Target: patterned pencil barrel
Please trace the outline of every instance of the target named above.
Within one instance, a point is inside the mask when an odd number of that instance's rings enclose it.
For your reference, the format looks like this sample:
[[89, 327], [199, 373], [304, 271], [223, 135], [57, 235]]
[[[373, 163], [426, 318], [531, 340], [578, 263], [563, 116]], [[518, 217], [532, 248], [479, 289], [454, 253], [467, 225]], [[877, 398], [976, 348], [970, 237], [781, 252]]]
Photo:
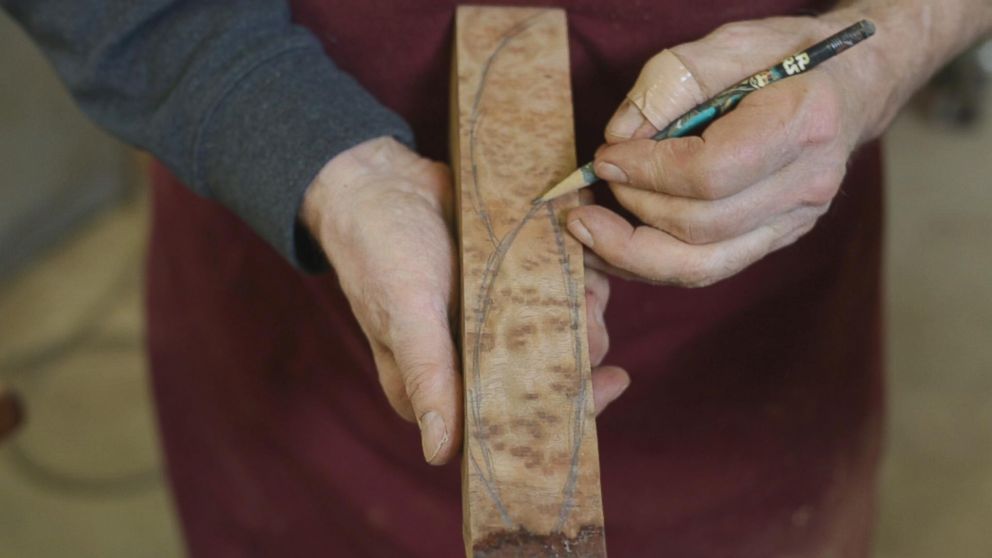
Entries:
[[[653, 136], [654, 141], [701, 134], [706, 127], [718, 118], [736, 108], [744, 97], [777, 81], [809, 71], [825, 61], [847, 50], [875, 34], [875, 25], [867, 20], [863, 20], [795, 55], [785, 59], [780, 64], [751, 76], [684, 114]], [[578, 169], [533, 202], [537, 204], [594, 183], [598, 178], [595, 173], [594, 162], [589, 162]]]
[[658, 140], [681, 137], [699, 133], [714, 120], [736, 108], [744, 97], [777, 81], [809, 71], [825, 61], [845, 51], [873, 35], [876, 29], [874, 24], [867, 20], [863, 20], [801, 52], [788, 58], [774, 67], [756, 74], [722, 92], [712, 99], [698, 106], [676, 120], [655, 135], [653, 139]]
[[[832, 57], [845, 51], [875, 34], [876, 28], [872, 21], [863, 20], [813, 46], [796, 57], [803, 56], [807, 59], [806, 68], [792, 73], [799, 73], [813, 68]], [[789, 67], [783, 67], [784, 71], [789, 72]]]

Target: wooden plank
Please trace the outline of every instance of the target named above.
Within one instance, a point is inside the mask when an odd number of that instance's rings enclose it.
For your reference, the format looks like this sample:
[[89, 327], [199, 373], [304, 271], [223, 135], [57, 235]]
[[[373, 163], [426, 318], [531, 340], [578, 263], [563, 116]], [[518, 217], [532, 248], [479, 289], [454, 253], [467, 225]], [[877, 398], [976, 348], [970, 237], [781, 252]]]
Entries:
[[465, 390], [465, 431], [463, 470], [464, 533], [468, 557], [605, 556], [598, 458], [588, 355], [581, 246], [565, 232], [562, 221], [565, 212], [579, 202], [576, 193], [549, 204], [533, 205], [531, 201], [576, 167], [565, 13], [556, 9], [465, 7], [457, 9], [452, 121], [453, 159], [457, 184], [462, 285], [462, 359]]

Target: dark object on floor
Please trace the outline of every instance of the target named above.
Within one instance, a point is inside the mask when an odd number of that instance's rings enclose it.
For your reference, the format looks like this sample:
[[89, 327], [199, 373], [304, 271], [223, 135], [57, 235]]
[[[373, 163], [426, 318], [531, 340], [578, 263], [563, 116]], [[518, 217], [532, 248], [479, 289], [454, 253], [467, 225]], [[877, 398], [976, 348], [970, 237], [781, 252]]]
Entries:
[[957, 128], [971, 128], [981, 121], [985, 113], [984, 94], [989, 82], [989, 74], [992, 69], [992, 40], [965, 53], [938, 73], [919, 95], [919, 106], [925, 116], [932, 124]]
[[2, 441], [15, 431], [21, 423], [23, 418], [23, 409], [20, 399], [17, 394], [0, 385], [0, 441]]

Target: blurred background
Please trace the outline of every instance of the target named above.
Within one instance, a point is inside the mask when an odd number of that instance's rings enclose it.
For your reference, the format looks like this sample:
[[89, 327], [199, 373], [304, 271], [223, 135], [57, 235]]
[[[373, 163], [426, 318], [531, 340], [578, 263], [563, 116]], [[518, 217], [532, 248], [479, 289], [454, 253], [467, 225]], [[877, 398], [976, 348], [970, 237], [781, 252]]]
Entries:
[[[142, 353], [141, 267], [149, 214], [141, 157], [98, 131], [75, 109], [45, 62], [16, 27], [0, 13], [0, 387], [0, 432], [15, 419], [10, 392], [18, 392], [31, 417], [0, 444], [0, 557], [178, 557], [182, 548], [162, 472]], [[984, 85], [992, 63], [992, 46], [978, 48], [944, 71], [898, 120], [887, 140], [889, 174], [887, 280], [889, 391], [888, 453], [884, 465], [876, 558], [992, 557], [992, 284], [992, 125], [982, 114], [992, 97]]]

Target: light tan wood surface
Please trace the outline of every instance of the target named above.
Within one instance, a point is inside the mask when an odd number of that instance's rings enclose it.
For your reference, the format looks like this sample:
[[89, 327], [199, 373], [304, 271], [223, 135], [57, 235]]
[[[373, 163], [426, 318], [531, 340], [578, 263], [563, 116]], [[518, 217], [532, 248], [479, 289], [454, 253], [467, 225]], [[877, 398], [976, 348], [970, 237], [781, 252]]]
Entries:
[[453, 157], [457, 185], [462, 283], [462, 349], [466, 415], [463, 473], [464, 524], [467, 555], [479, 558], [505, 556], [605, 556], [599, 470], [585, 320], [582, 247], [566, 233], [562, 222], [565, 212], [579, 201], [574, 193], [548, 204], [533, 205], [531, 201], [576, 167], [565, 13], [555, 9], [459, 7], [457, 16], [452, 95]]

